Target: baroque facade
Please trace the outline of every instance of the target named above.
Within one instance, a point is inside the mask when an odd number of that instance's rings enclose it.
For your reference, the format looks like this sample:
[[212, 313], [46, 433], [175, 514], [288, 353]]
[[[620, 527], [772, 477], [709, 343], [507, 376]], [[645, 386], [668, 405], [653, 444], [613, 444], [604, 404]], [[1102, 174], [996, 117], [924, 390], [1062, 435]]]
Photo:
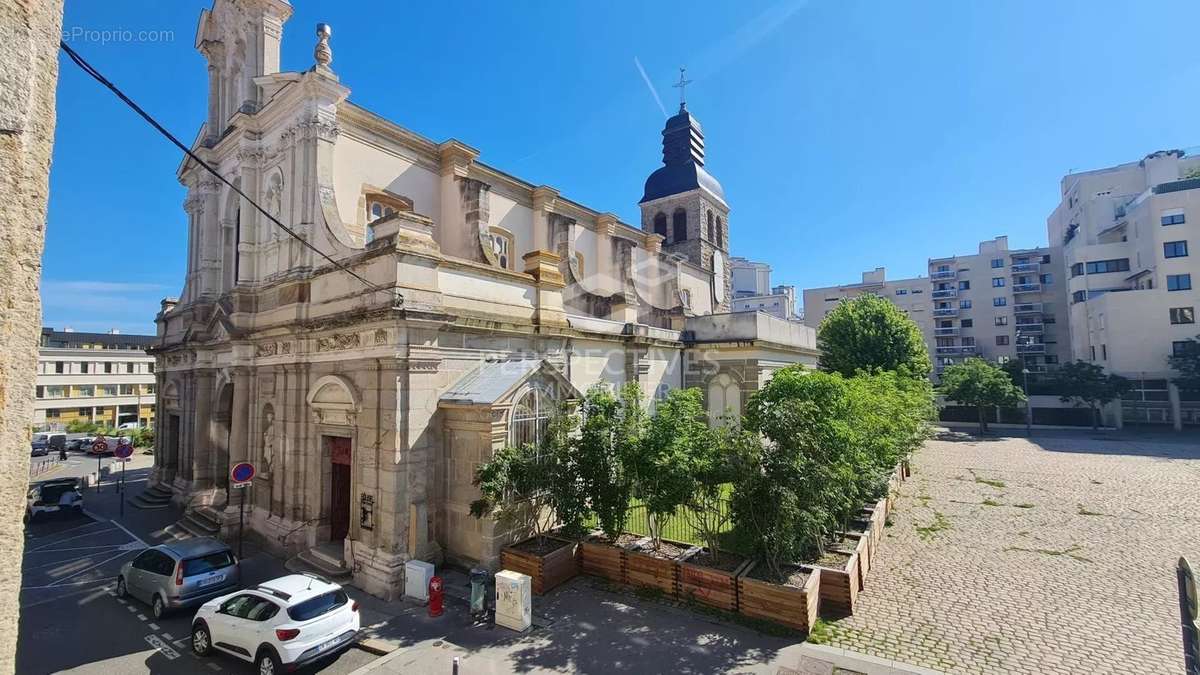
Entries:
[[[578, 397], [590, 387], [638, 381], [651, 402], [673, 387], [701, 386], [713, 416], [739, 413], [746, 397], [784, 364], [817, 360], [813, 330], [760, 313], [730, 313], [728, 207], [719, 185], [704, 169], [700, 125], [683, 106], [663, 131], [664, 165], [646, 181], [640, 228], [574, 202], [552, 187], [529, 184], [479, 161], [479, 151], [455, 140], [434, 142], [355, 105], [333, 69], [329, 27], [319, 25], [312, 69], [281, 73], [278, 48], [291, 7], [282, 0], [218, 0], [201, 17], [196, 43], [210, 75], [208, 117], [192, 150], [246, 194], [246, 200], [189, 158], [179, 168], [189, 226], [188, 270], [181, 296], [162, 303], [155, 355], [159, 420], [153, 482], [187, 507], [184, 524], [227, 534], [237, 524], [238, 502], [245, 496], [247, 525], [270, 548], [343, 567], [358, 586], [386, 598], [402, 592], [404, 562], [415, 558], [495, 565], [500, 547], [516, 535], [469, 515], [475, 469], [503, 445], [534, 437], [559, 402]], [[250, 460], [260, 472], [248, 489], [230, 490], [229, 467]], [[296, 233], [289, 236], [255, 205]]]

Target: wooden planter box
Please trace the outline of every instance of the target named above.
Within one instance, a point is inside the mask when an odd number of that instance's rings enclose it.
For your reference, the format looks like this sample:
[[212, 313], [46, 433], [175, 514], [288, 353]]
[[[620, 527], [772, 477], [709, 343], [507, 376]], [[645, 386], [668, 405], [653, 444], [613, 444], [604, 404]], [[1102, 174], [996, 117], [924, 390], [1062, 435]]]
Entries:
[[580, 543], [580, 556], [581, 568], [583, 573], [603, 578], [618, 584], [626, 584], [626, 550], [602, 541], [586, 540]]
[[[738, 575], [753, 563], [746, 559], [731, 572], [688, 562], [688, 558], [683, 558], [678, 562], [679, 588], [679, 598], [732, 612], [736, 611], [738, 606]], [[730, 552], [724, 555], [735, 555]]]
[[[563, 539], [547, 536], [548, 541], [561, 542], [562, 546], [544, 555], [540, 555], [510, 546], [502, 549], [500, 558], [501, 568], [526, 574], [532, 578], [532, 592], [540, 596], [579, 574], [579, 544]], [[523, 544], [532, 540], [532, 538], [520, 543]]]
[[882, 498], [876, 504], [873, 509], [873, 513], [871, 521], [871, 531], [876, 544], [882, 540], [884, 528], [886, 524], [886, 520], [890, 514], [890, 500], [887, 498]]
[[821, 566], [813, 566], [820, 571], [819, 592], [821, 616], [829, 618], [842, 618], [853, 614], [863, 578], [860, 550], [867, 548], [865, 543], [860, 536], [853, 553], [841, 568], [833, 568]]
[[[633, 586], [656, 589], [669, 597], [678, 597], [678, 582], [679, 564], [678, 559], [667, 559], [655, 556], [632, 549], [625, 549], [625, 567], [626, 583]], [[685, 549], [690, 547], [687, 545], [670, 542]]]
[[906, 458], [901, 461], [901, 479], [904, 480], [911, 476], [911, 468], [910, 459]]
[[790, 587], [748, 577], [755, 566], [746, 567], [738, 577], [738, 612], [744, 616], [768, 620], [807, 633], [816, 621], [819, 604], [819, 588], [822, 569], [811, 567], [811, 573], [802, 588]]

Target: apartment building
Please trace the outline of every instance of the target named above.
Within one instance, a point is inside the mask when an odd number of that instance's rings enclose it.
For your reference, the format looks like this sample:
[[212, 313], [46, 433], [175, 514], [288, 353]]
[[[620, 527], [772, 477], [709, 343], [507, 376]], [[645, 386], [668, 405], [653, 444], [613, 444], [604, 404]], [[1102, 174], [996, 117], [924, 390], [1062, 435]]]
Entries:
[[859, 296], [865, 293], [872, 293], [890, 300], [918, 324], [928, 341], [932, 339], [933, 326], [930, 295], [930, 279], [923, 277], [887, 280], [885, 267], [879, 267], [862, 273], [860, 282], [829, 287], [805, 289], [802, 294], [804, 313], [803, 323], [817, 329], [828, 313], [842, 300]]
[[800, 320], [796, 307], [796, 288], [790, 285], [771, 285], [771, 267], [766, 263], [751, 261], [741, 257], [733, 257], [730, 261], [731, 287], [732, 293], [731, 310], [735, 312], [756, 311], [767, 313], [786, 320]]
[[1196, 308], [1200, 301], [1200, 266], [1190, 252], [1200, 245], [1200, 158], [1178, 149], [1152, 153], [1139, 161], [1065, 176], [1060, 183], [1061, 201], [1046, 221], [1050, 242], [1062, 243], [1068, 277], [1071, 358], [1089, 361], [1134, 380], [1136, 389], [1124, 406], [1126, 421], [1185, 424], [1200, 424], [1200, 402], [1181, 401], [1181, 393], [1172, 384], [1168, 357], [1184, 348], [1186, 341], [1200, 333], [1196, 323]]
[[43, 328], [36, 381], [35, 415], [32, 423], [38, 429], [61, 430], [71, 421], [79, 420], [116, 425], [135, 421], [144, 426], [153, 426], [155, 413], [155, 384], [154, 359], [144, 350], [155, 342], [156, 336], [136, 335], [123, 335], [115, 331], [107, 333], [89, 333]]
[[1042, 372], [1060, 361], [1066, 352], [1066, 292], [1062, 277], [1062, 250], [1054, 247], [1009, 250], [1006, 236], [980, 243], [977, 253], [928, 259], [929, 276], [888, 281], [884, 267], [863, 273], [861, 283], [804, 290], [805, 322], [815, 328], [840, 300], [870, 292], [889, 299], [918, 324], [925, 338], [937, 377], [947, 366], [976, 355], [996, 362], [1020, 356], [1033, 372]]

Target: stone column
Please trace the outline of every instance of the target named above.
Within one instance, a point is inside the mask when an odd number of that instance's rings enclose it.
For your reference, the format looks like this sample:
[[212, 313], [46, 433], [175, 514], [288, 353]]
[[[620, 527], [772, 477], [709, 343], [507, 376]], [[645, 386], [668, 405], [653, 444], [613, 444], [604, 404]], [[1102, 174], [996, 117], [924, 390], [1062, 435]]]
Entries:
[[533, 213], [533, 250], [543, 249], [550, 250], [551, 246], [547, 211], [554, 203], [559, 194], [557, 190], [548, 186], [539, 186], [532, 191]]
[[609, 294], [621, 288], [614, 270], [620, 269], [614, 257], [612, 239], [616, 229], [617, 217], [609, 212], [596, 217], [596, 259], [593, 265], [595, 272], [595, 282], [590, 285], [602, 294]]
[[567, 323], [562, 294], [565, 283], [559, 269], [561, 257], [547, 250], [535, 250], [524, 255], [525, 272], [533, 277], [536, 289], [534, 322], [541, 326], [550, 326], [567, 327]]
[[214, 487], [213, 464], [213, 449], [211, 433], [212, 425], [212, 406], [214, 374], [211, 370], [206, 369], [196, 371], [193, 380], [194, 419], [189, 452], [194, 491], [208, 489]]

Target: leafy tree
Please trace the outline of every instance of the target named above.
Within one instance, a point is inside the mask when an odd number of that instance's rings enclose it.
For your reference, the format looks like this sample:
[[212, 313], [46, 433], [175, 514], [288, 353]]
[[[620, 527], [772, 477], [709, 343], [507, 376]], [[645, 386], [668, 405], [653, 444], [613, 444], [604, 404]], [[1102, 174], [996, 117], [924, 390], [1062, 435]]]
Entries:
[[866, 294], [839, 303], [822, 322], [817, 332], [817, 341], [821, 354], [819, 364], [822, 370], [839, 373], [846, 377], [852, 377], [859, 371], [871, 372], [876, 370], [901, 371], [913, 377], [926, 378], [931, 370], [931, 363], [920, 328], [891, 302], [874, 294]]
[[1060, 401], [1072, 403], [1076, 407], [1087, 407], [1091, 410], [1092, 426], [1094, 430], [1099, 427], [1099, 408], [1118, 397], [1132, 387], [1130, 381], [1124, 377], [1105, 373], [1102, 367], [1080, 360], [1063, 364], [1054, 373], [1053, 380], [1061, 392]]
[[744, 453], [743, 448], [757, 444], [757, 439], [743, 431], [733, 423], [712, 429], [692, 448], [690, 476], [693, 482], [691, 494], [686, 503], [685, 519], [702, 541], [714, 560], [719, 559], [722, 539], [732, 516], [730, 509], [726, 508], [729, 486], [735, 475], [736, 458]]
[[646, 432], [632, 457], [629, 465], [635, 478], [635, 493], [645, 504], [649, 516], [651, 533], [656, 550], [661, 543], [660, 525], [664, 517], [673, 513], [690, 499], [695, 489], [693, 451], [712, 441], [700, 389], [673, 389], [665, 399], [659, 401], [647, 426]]
[[645, 430], [645, 413], [641, 403], [642, 396], [638, 383], [632, 382], [622, 388], [619, 398], [602, 385], [595, 386], [589, 390], [582, 404], [582, 420], [577, 453], [579, 473], [588, 502], [606, 536], [614, 540], [624, 528], [633, 489], [632, 476], [626, 468], [628, 458], [635, 456]]
[[942, 380], [939, 392], [947, 398], [965, 405], [974, 405], [978, 409], [980, 432], [986, 431], [986, 409], [994, 407], [1014, 407], [1026, 399], [1021, 389], [1014, 385], [1009, 375], [997, 366], [981, 358], [969, 358], [962, 363], [949, 366], [942, 375]]
[[1191, 392], [1200, 392], [1200, 336], [1186, 340], [1184, 348], [1177, 354], [1168, 357], [1168, 364], [1180, 375], [1172, 380], [1181, 389]]
[[491, 459], [478, 467], [473, 483], [480, 491], [481, 497], [470, 504], [470, 513], [477, 518], [489, 517], [495, 520], [497, 525], [508, 531], [527, 532], [541, 540], [554, 523], [554, 516], [550, 506], [546, 472], [549, 465], [541, 461], [537, 448], [532, 443], [519, 446], [507, 446], [496, 452]]

